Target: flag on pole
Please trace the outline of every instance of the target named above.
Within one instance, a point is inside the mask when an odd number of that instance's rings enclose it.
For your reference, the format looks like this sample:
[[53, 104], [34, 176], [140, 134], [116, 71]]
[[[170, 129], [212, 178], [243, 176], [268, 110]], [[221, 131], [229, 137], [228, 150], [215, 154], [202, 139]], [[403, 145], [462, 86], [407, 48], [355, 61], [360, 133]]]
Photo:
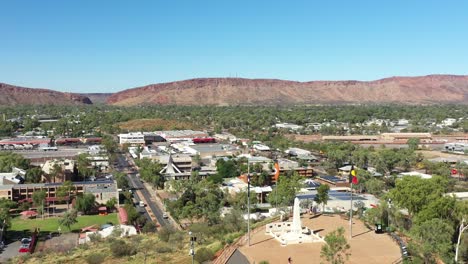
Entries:
[[349, 176], [349, 183], [356, 184], [358, 184], [357, 172], [356, 171], [354, 168], [354, 165], [352, 165]]

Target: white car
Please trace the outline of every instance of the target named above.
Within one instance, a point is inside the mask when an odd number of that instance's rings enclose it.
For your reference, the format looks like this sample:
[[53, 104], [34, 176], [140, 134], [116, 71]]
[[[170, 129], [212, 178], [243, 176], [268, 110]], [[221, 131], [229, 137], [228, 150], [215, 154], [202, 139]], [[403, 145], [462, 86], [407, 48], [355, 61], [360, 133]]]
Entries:
[[145, 207], [145, 203], [143, 201], [139, 201], [139, 206], [141, 207]]
[[168, 219], [168, 217], [167, 213], [163, 213], [163, 217], [164, 219]]

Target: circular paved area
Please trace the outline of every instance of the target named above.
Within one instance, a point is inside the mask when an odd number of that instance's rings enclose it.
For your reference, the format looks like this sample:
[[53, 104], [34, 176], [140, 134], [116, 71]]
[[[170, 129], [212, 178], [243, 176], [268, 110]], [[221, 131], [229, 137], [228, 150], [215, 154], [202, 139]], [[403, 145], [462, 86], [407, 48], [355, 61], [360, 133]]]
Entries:
[[[342, 226], [345, 228], [345, 235], [351, 247], [351, 255], [349, 259], [346, 263], [353, 264], [378, 263], [391, 263], [401, 257], [400, 250], [397, 244], [387, 234], [376, 234], [372, 231], [367, 229], [361, 221], [355, 219], [353, 226], [353, 238], [349, 241], [349, 222], [337, 216], [331, 216], [325, 215], [316, 217], [306, 214], [301, 217], [302, 224], [316, 231], [319, 231], [319, 235], [324, 236], [328, 233]], [[251, 263], [257, 263], [263, 260], [267, 260], [271, 264], [284, 264], [288, 263], [288, 257], [292, 258], [294, 264], [298, 264], [321, 263], [320, 254], [322, 243], [297, 244], [298, 245], [281, 246], [279, 242], [263, 232], [258, 232], [251, 237], [251, 248], [246, 245], [240, 248], [240, 252], [248, 258]]]

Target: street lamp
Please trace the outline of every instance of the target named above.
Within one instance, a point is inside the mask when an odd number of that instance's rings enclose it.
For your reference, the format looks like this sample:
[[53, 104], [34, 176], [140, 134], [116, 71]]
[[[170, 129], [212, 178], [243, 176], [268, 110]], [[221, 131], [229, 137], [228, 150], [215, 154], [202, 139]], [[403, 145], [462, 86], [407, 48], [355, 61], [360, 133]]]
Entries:
[[191, 231], [189, 231], [190, 241], [190, 247], [189, 254], [192, 258], [192, 264], [194, 264], [194, 257], [195, 253], [194, 248], [194, 244], [196, 241], [196, 235], [195, 237]]

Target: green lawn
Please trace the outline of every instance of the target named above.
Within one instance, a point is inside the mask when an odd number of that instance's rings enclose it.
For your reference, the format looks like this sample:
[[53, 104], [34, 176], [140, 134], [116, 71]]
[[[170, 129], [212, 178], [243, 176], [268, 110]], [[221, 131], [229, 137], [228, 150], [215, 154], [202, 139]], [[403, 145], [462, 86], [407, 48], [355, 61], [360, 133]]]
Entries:
[[[12, 225], [8, 230], [17, 231], [32, 230], [37, 227], [43, 232], [57, 232], [59, 225], [58, 220], [61, 218], [48, 218], [43, 220], [39, 218], [37, 219], [24, 219], [17, 217], [11, 220]], [[89, 226], [96, 224], [99, 226], [103, 224], [110, 222], [114, 224], [118, 224], [117, 213], [112, 213], [105, 216], [95, 215], [86, 215], [77, 217], [78, 223], [71, 226], [72, 231], [80, 231], [81, 228]], [[61, 232], [65, 233], [69, 232], [68, 228], [61, 226]]]

